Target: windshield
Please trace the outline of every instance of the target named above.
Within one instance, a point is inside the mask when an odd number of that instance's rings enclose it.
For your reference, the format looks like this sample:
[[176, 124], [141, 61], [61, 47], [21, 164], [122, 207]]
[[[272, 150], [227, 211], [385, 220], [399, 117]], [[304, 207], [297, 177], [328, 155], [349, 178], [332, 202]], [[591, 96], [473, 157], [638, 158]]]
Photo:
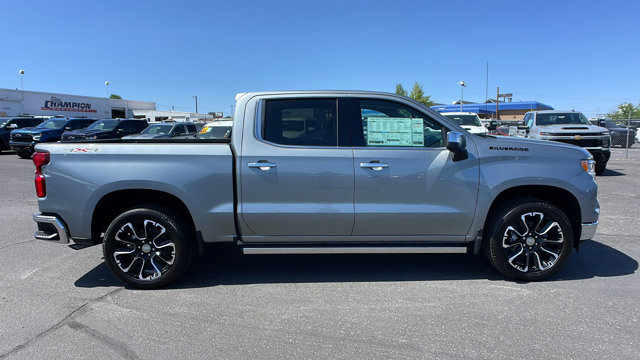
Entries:
[[197, 138], [208, 139], [226, 139], [230, 138], [231, 132], [231, 126], [218, 126], [214, 127], [204, 127], [201, 131], [197, 136]]
[[476, 115], [455, 115], [452, 114], [448, 115], [443, 115], [448, 118], [456, 121], [459, 125], [476, 126], [482, 126], [478, 116]]
[[581, 113], [538, 113], [536, 118], [536, 122], [538, 126], [548, 125], [565, 124], [591, 125], [587, 118]]
[[110, 131], [116, 128], [117, 125], [119, 121], [117, 120], [113, 120], [107, 119], [105, 120], [101, 120], [94, 123], [88, 127], [87, 126], [87, 130], [103, 130]]
[[68, 120], [66, 119], [50, 119], [38, 125], [37, 128], [52, 129], [60, 129], [64, 127]]
[[166, 135], [169, 134], [173, 126], [174, 125], [150, 125], [140, 133], [143, 134], [162, 135]]

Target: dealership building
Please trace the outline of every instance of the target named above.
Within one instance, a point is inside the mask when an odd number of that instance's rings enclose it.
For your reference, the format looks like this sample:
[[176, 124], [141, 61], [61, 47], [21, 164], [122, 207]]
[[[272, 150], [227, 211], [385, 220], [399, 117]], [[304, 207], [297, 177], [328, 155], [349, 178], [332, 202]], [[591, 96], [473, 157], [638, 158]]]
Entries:
[[213, 119], [213, 115], [174, 111], [157, 111], [155, 102], [128, 100], [53, 93], [4, 89], [0, 89], [0, 117], [7, 116], [29, 115], [40, 116], [53, 116], [99, 118], [144, 118], [154, 121], [172, 120], [179, 121], [205, 121]]
[[122, 118], [133, 117], [136, 110], [143, 110], [156, 111], [156, 106], [154, 102], [138, 101], [74, 95], [4, 89], [0, 89], [0, 116], [35, 115], [45, 115], [49, 116], [60, 115], [67, 117], [112, 118]]

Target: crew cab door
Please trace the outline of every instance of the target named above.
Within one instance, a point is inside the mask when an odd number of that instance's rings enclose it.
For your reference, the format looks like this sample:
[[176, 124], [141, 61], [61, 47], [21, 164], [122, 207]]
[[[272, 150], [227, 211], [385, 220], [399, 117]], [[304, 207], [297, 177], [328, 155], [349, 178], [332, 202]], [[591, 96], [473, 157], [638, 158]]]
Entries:
[[477, 151], [472, 141], [467, 137], [468, 159], [453, 162], [453, 153], [446, 149], [444, 141], [446, 128], [436, 120], [406, 104], [372, 98], [350, 99], [350, 110], [354, 148], [355, 190], [354, 196], [355, 216], [353, 235], [375, 242], [377, 236], [393, 237], [394, 241], [410, 240], [461, 241], [468, 232], [474, 217], [478, 192], [479, 174]]
[[238, 207], [241, 218], [241, 233], [245, 242], [260, 241], [304, 241], [304, 236], [316, 237], [321, 236], [349, 236], [352, 231], [354, 218], [353, 209], [354, 175], [352, 150], [348, 143], [348, 125], [346, 100], [333, 97], [289, 98], [280, 96], [260, 100], [257, 106], [254, 125], [252, 118], [245, 119], [241, 153], [237, 162], [241, 194]]

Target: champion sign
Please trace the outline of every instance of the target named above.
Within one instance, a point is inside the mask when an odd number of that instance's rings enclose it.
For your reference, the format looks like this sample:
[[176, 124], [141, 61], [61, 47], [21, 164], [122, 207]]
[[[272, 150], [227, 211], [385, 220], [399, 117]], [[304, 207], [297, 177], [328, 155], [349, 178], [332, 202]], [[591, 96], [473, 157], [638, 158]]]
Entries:
[[68, 112], [86, 112], [95, 113], [98, 111], [90, 108], [93, 106], [89, 103], [75, 102], [62, 101], [61, 99], [51, 96], [51, 100], [46, 100], [43, 107], [41, 107], [41, 111], [42, 110], [63, 111]]

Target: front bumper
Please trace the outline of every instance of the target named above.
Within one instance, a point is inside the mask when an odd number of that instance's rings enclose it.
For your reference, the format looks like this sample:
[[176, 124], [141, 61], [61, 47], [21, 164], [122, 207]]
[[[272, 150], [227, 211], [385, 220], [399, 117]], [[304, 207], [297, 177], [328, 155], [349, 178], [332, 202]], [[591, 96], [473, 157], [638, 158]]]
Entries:
[[580, 240], [589, 240], [593, 238], [596, 232], [598, 224], [598, 221], [596, 221], [592, 223], [582, 223], [582, 226]]
[[10, 149], [16, 151], [27, 151], [34, 152], [34, 149], [36, 144], [35, 142], [29, 143], [20, 142], [10, 141]]
[[62, 220], [55, 216], [44, 215], [39, 212], [33, 214], [33, 220], [38, 224], [38, 231], [35, 232], [34, 236], [36, 239], [59, 243], [62, 244], [68, 244], [70, 238], [67, 227]]

